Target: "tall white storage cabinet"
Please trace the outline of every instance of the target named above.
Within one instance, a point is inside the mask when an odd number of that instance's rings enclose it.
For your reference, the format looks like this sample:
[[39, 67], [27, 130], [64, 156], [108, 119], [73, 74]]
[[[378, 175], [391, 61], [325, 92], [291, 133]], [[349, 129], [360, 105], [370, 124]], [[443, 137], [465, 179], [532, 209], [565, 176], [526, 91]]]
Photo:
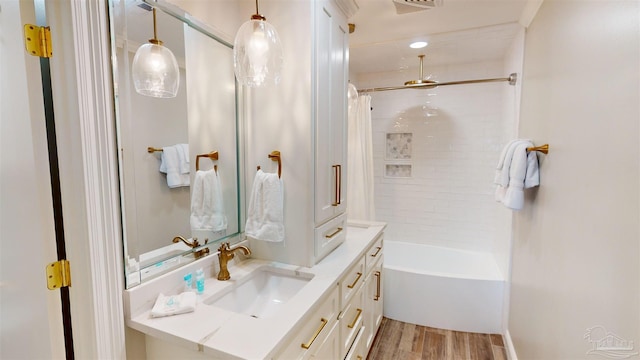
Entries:
[[319, 226], [338, 215], [344, 213], [346, 208], [346, 160], [347, 118], [348, 50], [348, 31], [346, 21], [338, 9], [329, 1], [320, 1], [316, 13], [316, 49], [317, 87], [315, 169], [315, 224]]
[[342, 242], [346, 235], [346, 166], [348, 58], [348, 32], [347, 17], [352, 15], [358, 7], [353, 0], [334, 0], [290, 1], [262, 0], [260, 9], [279, 33], [284, 51], [284, 67], [280, 85], [268, 88], [247, 89], [244, 95], [246, 127], [246, 194], [251, 194], [254, 173], [258, 164], [265, 171], [277, 171], [276, 166], [266, 158], [273, 149], [281, 152], [284, 193], [285, 240], [281, 242], [268, 242], [249, 239], [255, 257], [311, 267]]

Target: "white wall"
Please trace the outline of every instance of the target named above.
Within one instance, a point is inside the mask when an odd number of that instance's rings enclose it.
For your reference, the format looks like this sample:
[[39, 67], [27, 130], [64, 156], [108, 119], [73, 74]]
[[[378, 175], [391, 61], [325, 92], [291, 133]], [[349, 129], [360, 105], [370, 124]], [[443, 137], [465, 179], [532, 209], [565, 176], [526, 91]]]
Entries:
[[[513, 119], [507, 123], [503, 130], [505, 138], [516, 138], [518, 124], [521, 104], [521, 95], [524, 51], [525, 29], [521, 28], [515, 37], [505, 56], [504, 68], [505, 74], [516, 73], [518, 78], [515, 86], [505, 87], [503, 90], [505, 98], [503, 110], [505, 119]], [[493, 249], [493, 254], [499, 267], [506, 281], [505, 286], [503, 305], [502, 326], [503, 331], [507, 329], [508, 323], [511, 266], [512, 228], [513, 211], [503, 207], [502, 212], [502, 219], [506, 222], [506, 226], [502, 226], [498, 229], [499, 235], [494, 238]]]
[[[502, 206], [494, 201], [494, 171], [502, 146], [511, 138], [504, 129], [512, 128], [513, 118], [505, 116], [503, 109], [508, 106], [504, 91], [515, 91], [505, 82], [440, 87], [433, 90], [401, 90], [372, 93], [372, 116], [376, 214], [378, 220], [388, 222], [386, 239], [390, 241], [401, 241], [485, 251], [492, 251], [495, 239], [503, 234], [502, 229], [510, 226], [508, 214]], [[412, 165], [413, 177], [408, 179], [389, 178], [384, 175], [385, 164], [401, 163], [385, 159], [385, 136], [387, 132], [413, 132], [413, 157], [406, 162]], [[430, 73], [436, 74], [438, 81], [501, 77], [506, 77], [503, 61], [444, 66], [426, 66]], [[357, 78], [360, 88], [401, 84], [417, 76], [412, 72], [362, 74]], [[425, 107], [437, 108], [438, 116], [427, 117]]]
[[246, 124], [246, 193], [251, 194], [256, 167], [260, 165], [264, 172], [277, 172], [277, 165], [266, 157], [273, 150], [281, 150], [282, 162], [282, 178], [284, 190], [284, 214], [285, 238], [283, 242], [273, 243], [251, 239], [250, 247], [255, 257], [307, 266], [312, 265], [313, 237], [314, 222], [313, 211], [314, 196], [313, 127], [312, 100], [313, 94], [311, 74], [312, 64], [311, 53], [312, 49], [313, 3], [305, 1], [286, 2], [280, 1], [261, 1], [260, 10], [277, 30], [283, 47], [284, 64], [281, 83], [277, 86], [251, 89], [247, 91], [246, 107], [247, 111]]
[[520, 135], [550, 144], [550, 154], [541, 156], [541, 184], [538, 190], [527, 193], [525, 209], [515, 215], [509, 332], [519, 359], [561, 359], [596, 358], [586, 353], [594, 347], [584, 336], [588, 328], [600, 325], [622, 338], [634, 342], [636, 352], [640, 351], [640, 287], [639, 131], [640, 9], [637, 1], [577, 1], [546, 0], [527, 31], [526, 39]]

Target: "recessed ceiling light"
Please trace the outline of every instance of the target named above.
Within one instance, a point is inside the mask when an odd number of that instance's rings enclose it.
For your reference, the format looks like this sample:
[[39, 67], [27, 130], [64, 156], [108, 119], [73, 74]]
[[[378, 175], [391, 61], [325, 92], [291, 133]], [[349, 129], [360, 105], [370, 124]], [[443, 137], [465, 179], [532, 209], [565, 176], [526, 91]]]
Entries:
[[423, 48], [427, 46], [428, 44], [427, 42], [421, 41], [416, 41], [418, 42], [414, 42], [409, 45], [411, 48], [416, 49]]

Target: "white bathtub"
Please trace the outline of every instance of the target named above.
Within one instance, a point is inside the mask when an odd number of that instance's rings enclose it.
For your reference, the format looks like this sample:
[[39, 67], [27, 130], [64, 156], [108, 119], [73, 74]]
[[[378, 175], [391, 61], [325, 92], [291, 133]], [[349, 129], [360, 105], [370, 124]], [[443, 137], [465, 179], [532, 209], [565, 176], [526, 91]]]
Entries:
[[384, 293], [384, 316], [395, 320], [437, 328], [480, 333], [502, 333], [502, 315], [504, 280], [492, 255], [488, 253], [460, 250], [449, 248], [391, 241], [386, 241], [384, 247], [384, 274], [385, 278]]

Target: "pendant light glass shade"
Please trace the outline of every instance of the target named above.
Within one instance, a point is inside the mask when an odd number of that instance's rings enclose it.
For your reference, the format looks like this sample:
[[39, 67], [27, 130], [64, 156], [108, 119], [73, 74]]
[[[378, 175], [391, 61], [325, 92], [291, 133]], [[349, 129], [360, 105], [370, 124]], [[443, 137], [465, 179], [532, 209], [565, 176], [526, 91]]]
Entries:
[[238, 31], [235, 38], [233, 51], [234, 55], [234, 70], [236, 77], [241, 84], [253, 87], [257, 87], [271, 85], [277, 85], [280, 81], [281, 73], [283, 65], [283, 52], [281, 43], [277, 32], [273, 26], [266, 22], [265, 18], [258, 14], [254, 14], [251, 19], [243, 24]]
[[149, 43], [140, 46], [136, 52], [133, 60], [132, 69], [132, 74], [136, 91], [142, 95], [159, 98], [171, 98], [176, 96], [178, 91], [180, 79], [179, 69], [176, 58], [170, 50], [163, 45], [162, 41], [158, 40], [156, 34], [156, 24], [155, 7], [153, 10], [154, 38], [149, 40]]

